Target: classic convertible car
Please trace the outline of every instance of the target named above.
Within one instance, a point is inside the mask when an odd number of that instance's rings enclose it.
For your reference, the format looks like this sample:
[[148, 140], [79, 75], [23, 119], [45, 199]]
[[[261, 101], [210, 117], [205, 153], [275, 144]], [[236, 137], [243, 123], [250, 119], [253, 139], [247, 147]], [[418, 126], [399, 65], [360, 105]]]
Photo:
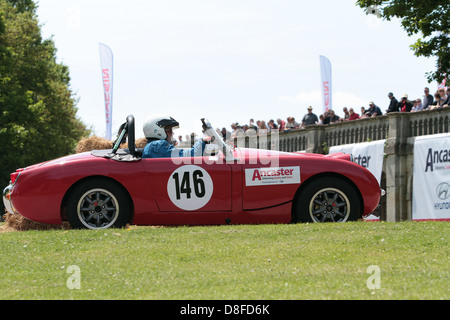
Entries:
[[[135, 147], [134, 117], [130, 115], [122, 126], [119, 136], [112, 149], [81, 153], [34, 165], [12, 173], [10, 185], [3, 190], [3, 200], [8, 213], [18, 213], [31, 220], [43, 223], [59, 225], [68, 220], [73, 228], [100, 229], [122, 227], [129, 223], [136, 225], [192, 225], [257, 224], [305, 222], [341, 222], [357, 220], [372, 213], [379, 203], [381, 192], [378, 182], [368, 170], [353, 162], [352, 156], [347, 154], [324, 155], [238, 148], [224, 142], [208, 122], [202, 119], [203, 132], [213, 141], [207, 147], [207, 152], [200, 157], [191, 157], [152, 159], [142, 159], [142, 150]], [[119, 149], [120, 142], [128, 140], [128, 148]]]

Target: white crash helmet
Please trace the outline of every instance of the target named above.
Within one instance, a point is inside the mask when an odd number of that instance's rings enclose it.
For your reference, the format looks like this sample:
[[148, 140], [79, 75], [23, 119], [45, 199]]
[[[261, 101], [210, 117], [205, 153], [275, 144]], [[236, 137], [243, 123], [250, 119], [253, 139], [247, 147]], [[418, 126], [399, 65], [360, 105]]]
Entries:
[[176, 120], [169, 116], [163, 115], [152, 115], [146, 119], [143, 126], [143, 130], [144, 134], [147, 139], [155, 139], [164, 140], [168, 137], [165, 131], [165, 127], [169, 126], [175, 129], [179, 127], [179, 123]]

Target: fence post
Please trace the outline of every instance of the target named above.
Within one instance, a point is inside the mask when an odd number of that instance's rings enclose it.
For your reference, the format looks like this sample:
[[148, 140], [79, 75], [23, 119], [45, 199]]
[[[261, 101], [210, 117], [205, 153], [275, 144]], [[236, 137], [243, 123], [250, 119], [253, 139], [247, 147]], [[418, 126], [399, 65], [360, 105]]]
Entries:
[[411, 129], [409, 125], [409, 113], [392, 113], [387, 115], [389, 119], [389, 136], [386, 141], [385, 153], [386, 157], [386, 221], [393, 222], [407, 220], [411, 220], [412, 204], [412, 195], [413, 153], [413, 139], [408, 139], [411, 135]]
[[308, 126], [305, 130], [307, 130], [308, 136], [306, 147], [306, 153], [318, 153], [322, 150], [323, 136], [323, 128], [325, 128], [321, 125], [310, 125], [312, 126]]

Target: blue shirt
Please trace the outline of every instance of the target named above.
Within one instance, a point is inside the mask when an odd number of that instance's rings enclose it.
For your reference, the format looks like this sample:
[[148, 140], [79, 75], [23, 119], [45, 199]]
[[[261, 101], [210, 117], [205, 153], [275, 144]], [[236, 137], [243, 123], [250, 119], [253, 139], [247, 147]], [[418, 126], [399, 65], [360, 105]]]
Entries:
[[168, 158], [173, 157], [202, 156], [205, 148], [205, 143], [200, 140], [196, 142], [192, 148], [188, 149], [181, 149], [175, 147], [165, 140], [156, 140], [154, 141], [148, 142], [143, 151], [142, 158]]

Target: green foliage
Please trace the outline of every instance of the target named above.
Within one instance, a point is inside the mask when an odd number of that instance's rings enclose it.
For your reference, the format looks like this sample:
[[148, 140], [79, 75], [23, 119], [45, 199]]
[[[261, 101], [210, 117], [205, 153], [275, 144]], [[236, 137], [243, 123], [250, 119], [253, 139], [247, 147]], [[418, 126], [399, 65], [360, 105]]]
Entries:
[[2, 152], [0, 156], [0, 187], [5, 186], [9, 180], [9, 173], [15, 169], [65, 155], [73, 152], [77, 142], [88, 133], [83, 123], [77, 118], [76, 100], [70, 88], [70, 79], [68, 67], [56, 62], [56, 49], [51, 39], [42, 39], [40, 27], [35, 12], [36, 6], [32, 0], [0, 0], [0, 142], [2, 146]]
[[7, 4], [8, 2], [12, 7], [16, 8], [18, 12], [22, 13], [26, 11], [28, 12], [35, 13], [36, 7], [36, 5], [33, 0], [7, 0]]
[[376, 14], [389, 21], [393, 18], [400, 18], [402, 26], [409, 36], [418, 34], [420, 37], [411, 47], [416, 56], [431, 57], [436, 57], [437, 61], [436, 70], [427, 73], [429, 83], [433, 81], [442, 82], [450, 72], [450, 53], [449, 49], [450, 41], [450, 2], [447, 0], [358, 0], [357, 5], [366, 10], [367, 14]]
[[329, 154], [329, 147], [327, 142], [323, 142], [322, 145], [322, 152], [320, 152], [326, 155]]

